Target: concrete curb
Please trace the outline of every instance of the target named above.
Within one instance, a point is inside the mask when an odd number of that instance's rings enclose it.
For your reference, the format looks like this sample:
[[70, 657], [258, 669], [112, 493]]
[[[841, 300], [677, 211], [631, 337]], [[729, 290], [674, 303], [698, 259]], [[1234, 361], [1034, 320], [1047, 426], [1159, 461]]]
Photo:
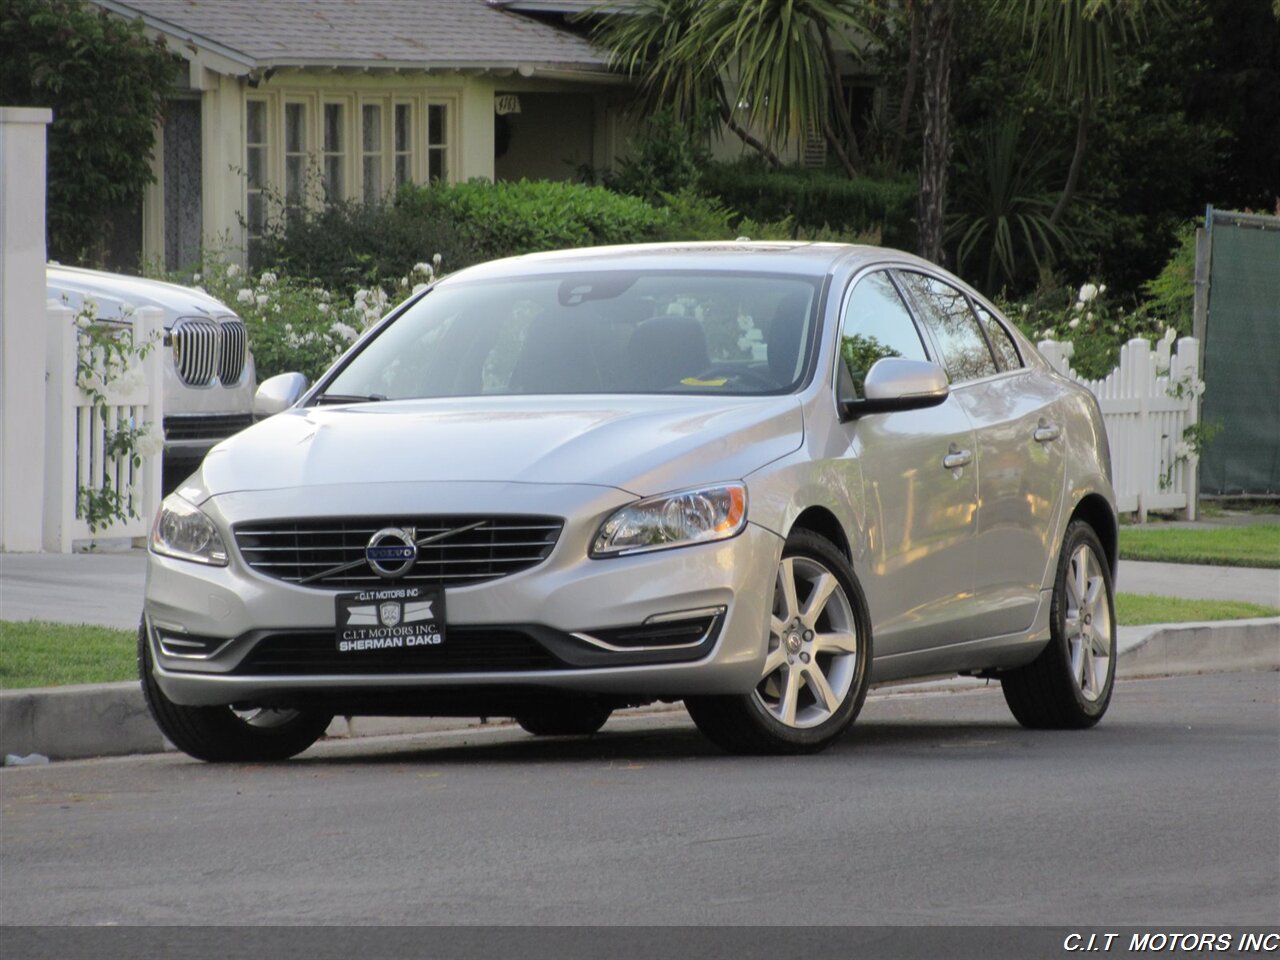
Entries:
[[[138, 682], [0, 691], [0, 753], [22, 755], [38, 753], [56, 760], [159, 752], [173, 749], [156, 728], [146, 708]], [[1280, 617], [1248, 620], [1156, 625], [1119, 629], [1117, 674], [1123, 678], [1280, 669]], [[327, 733], [336, 738], [379, 736], [452, 730], [476, 724], [454, 718], [337, 718]], [[904, 685], [880, 690], [889, 695], [979, 687], [983, 682], [959, 679]], [[650, 713], [678, 709], [665, 703], [639, 709]]]

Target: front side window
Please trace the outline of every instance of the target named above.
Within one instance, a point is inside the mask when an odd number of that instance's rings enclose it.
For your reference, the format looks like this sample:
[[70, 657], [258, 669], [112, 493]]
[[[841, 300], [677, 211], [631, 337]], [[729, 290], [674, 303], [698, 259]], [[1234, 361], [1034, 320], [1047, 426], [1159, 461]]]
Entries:
[[918, 332], [907, 308], [888, 274], [882, 270], [861, 278], [853, 289], [847, 304], [842, 322], [840, 348], [841, 358], [850, 372], [859, 399], [865, 399], [864, 384], [866, 375], [877, 360], [888, 357], [898, 357], [922, 361], [928, 359]]
[[961, 383], [994, 374], [997, 370], [994, 360], [965, 295], [945, 282], [924, 274], [904, 271], [898, 275], [914, 301], [921, 319], [938, 345], [943, 365], [953, 383]]
[[324, 395], [394, 399], [487, 395], [666, 393], [714, 395], [757, 395], [789, 393], [801, 384], [811, 351], [819, 278], [726, 273], [609, 271], [442, 285], [426, 295], [357, 354], [326, 389]]

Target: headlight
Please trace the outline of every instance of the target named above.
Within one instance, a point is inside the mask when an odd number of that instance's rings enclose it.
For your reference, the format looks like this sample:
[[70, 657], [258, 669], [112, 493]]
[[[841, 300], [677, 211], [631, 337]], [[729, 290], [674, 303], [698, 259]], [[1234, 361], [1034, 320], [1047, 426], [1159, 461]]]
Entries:
[[739, 482], [719, 486], [675, 492], [645, 499], [622, 508], [609, 517], [599, 530], [590, 550], [591, 557], [617, 556], [727, 539], [740, 533], [746, 522], [747, 503], [745, 486]]
[[227, 566], [227, 553], [220, 535], [211, 520], [198, 508], [179, 496], [171, 494], [162, 503], [151, 532], [150, 547], [155, 553], [180, 559], [218, 566]]

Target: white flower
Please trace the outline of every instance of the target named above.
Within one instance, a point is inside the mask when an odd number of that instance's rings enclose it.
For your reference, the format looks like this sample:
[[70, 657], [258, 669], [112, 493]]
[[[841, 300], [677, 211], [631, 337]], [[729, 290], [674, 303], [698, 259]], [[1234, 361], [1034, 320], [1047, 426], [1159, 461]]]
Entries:
[[1107, 285], [1103, 284], [1098, 287], [1099, 294], [1105, 293], [1107, 290]]
[[426, 290], [428, 285], [424, 283], [418, 283], [413, 287], [412, 292], [411, 290], [412, 295], [416, 295]]
[[1206, 389], [1206, 383], [1202, 380], [1197, 380], [1190, 385], [1190, 389], [1193, 395], [1198, 397], [1203, 395]]
[[1113, 332], [1118, 333], [1122, 330], [1118, 323], [1112, 325]]
[[260, 307], [265, 306], [269, 299], [269, 297], [265, 294], [260, 294], [255, 298], [256, 304]]
[[434, 272], [431, 264], [424, 262], [419, 262], [414, 265], [411, 272], [424, 274], [429, 276]]
[[1083, 302], [1078, 302], [1074, 305], [1074, 309], [1077, 313], [1081, 311], [1085, 308]]
[[193, 282], [197, 284], [201, 282], [202, 278], [201, 273], [195, 273], [193, 276]]
[[365, 289], [359, 289], [354, 296], [354, 302], [358, 305], [363, 305], [369, 297], [369, 291]]
[[352, 326], [339, 322], [332, 325], [330, 330], [346, 341], [350, 342], [355, 340], [359, 334]]
[[432, 260], [432, 264], [435, 271], [439, 270], [442, 260], [441, 254], [437, 252], [433, 255]]
[[1024, 315], [1028, 314], [1029, 310], [1029, 304], [1021, 304], [1021, 313]]
[[230, 263], [227, 268], [227, 277], [233, 277], [239, 275], [240, 271], [239, 265], [235, 263]]
[[154, 456], [162, 452], [164, 445], [164, 439], [162, 434], [157, 428], [155, 422], [148, 422], [142, 431], [138, 433], [135, 443], [135, 451], [144, 458]]
[[260, 277], [260, 283], [265, 286], [274, 285], [277, 281], [277, 275], [273, 272], [264, 272]]
[[237, 294], [237, 300], [241, 303], [252, 303], [254, 298], [251, 290], [247, 288], [241, 288]]
[[1069, 328], [1074, 329], [1078, 328], [1081, 321], [1079, 317], [1073, 317], [1068, 324]]
[[317, 305], [317, 310], [321, 313], [327, 313], [330, 309], [328, 304], [322, 302]]
[[1085, 319], [1090, 322], [1092, 322], [1094, 318], [1094, 315], [1092, 311], [1088, 311], [1086, 314]]
[[1085, 283], [1080, 289], [1078, 295], [1078, 303], [1085, 304], [1090, 302], [1098, 296], [1099, 288], [1091, 283]]

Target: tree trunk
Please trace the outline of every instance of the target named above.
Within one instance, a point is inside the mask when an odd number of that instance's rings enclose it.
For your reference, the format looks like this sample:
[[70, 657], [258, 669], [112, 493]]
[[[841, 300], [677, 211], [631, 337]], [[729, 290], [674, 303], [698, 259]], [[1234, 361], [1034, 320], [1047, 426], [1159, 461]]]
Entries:
[[910, 21], [909, 55], [901, 102], [896, 125], [894, 140], [889, 159], [889, 167], [894, 170], [898, 167], [908, 127], [918, 79], [920, 47], [920, 19], [918, 3], [908, 1], [908, 14]]
[[939, 264], [943, 262], [943, 243], [948, 167], [951, 147], [950, 128], [950, 73], [953, 48], [953, 24], [954, 0], [927, 0], [921, 9], [924, 17], [923, 69], [924, 79], [922, 103], [923, 139], [918, 207], [919, 252], [922, 257]]
[[[820, 22], [818, 27], [824, 51], [834, 102], [834, 112], [837, 118], [838, 130], [833, 130], [827, 121], [821, 124], [828, 141], [835, 149], [849, 177], [855, 177], [861, 164], [861, 155], [841, 77], [838, 56], [826, 24]], [[843, 145], [836, 142], [837, 135], [843, 138]]]
[[1077, 189], [1080, 172], [1083, 162], [1087, 140], [1087, 131], [1091, 109], [1091, 100], [1087, 88], [1083, 95], [1078, 116], [1075, 146], [1066, 181], [1062, 192], [1050, 216], [1050, 222], [1055, 226], [1060, 225], [1066, 210]]
[[840, 138], [830, 124], [829, 120], [824, 120], [822, 124], [822, 132], [828, 144], [834, 151], [847, 177], [854, 179], [858, 174], [857, 168], [845, 150]]
[[734, 119], [732, 111], [722, 94], [718, 103], [721, 118], [725, 125], [747, 145], [758, 151], [773, 168], [781, 168], [781, 162], [776, 152], [745, 129]]

